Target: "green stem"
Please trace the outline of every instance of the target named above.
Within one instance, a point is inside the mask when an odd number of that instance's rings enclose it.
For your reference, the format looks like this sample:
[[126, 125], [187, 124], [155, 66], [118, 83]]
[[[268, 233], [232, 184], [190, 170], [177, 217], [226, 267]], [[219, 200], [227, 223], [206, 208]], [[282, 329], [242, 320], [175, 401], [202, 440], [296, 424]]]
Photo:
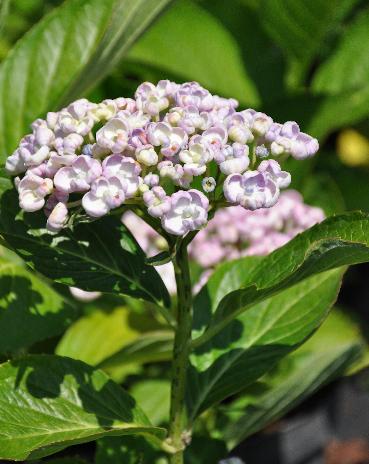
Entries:
[[172, 447], [177, 450], [170, 458], [170, 464], [183, 464], [184, 460], [183, 456], [185, 445], [184, 435], [185, 417], [185, 396], [186, 374], [188, 364], [191, 342], [192, 312], [192, 292], [186, 241], [179, 244], [174, 262], [178, 298], [177, 309], [177, 328], [174, 341], [172, 372], [171, 399], [169, 433], [169, 442]]

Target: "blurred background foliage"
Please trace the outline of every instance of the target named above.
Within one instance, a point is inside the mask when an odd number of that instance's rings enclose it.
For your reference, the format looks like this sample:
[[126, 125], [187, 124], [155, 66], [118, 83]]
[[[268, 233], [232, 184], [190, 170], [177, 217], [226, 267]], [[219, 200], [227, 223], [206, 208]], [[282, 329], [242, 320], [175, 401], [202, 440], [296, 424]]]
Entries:
[[[269, 114], [278, 121], [296, 120], [302, 129], [319, 138], [321, 150], [314, 159], [298, 163], [290, 160], [288, 168], [293, 174], [293, 187], [302, 192], [306, 202], [322, 207], [328, 215], [348, 210], [369, 210], [369, 1], [363, 0], [175, 0], [132, 47], [122, 61], [87, 97], [94, 101], [121, 96], [131, 96], [140, 82], [172, 79], [178, 82], [196, 80], [213, 92], [238, 99], [242, 108], [252, 107]], [[105, 296], [92, 303], [71, 302], [67, 291], [58, 285], [57, 290], [68, 302], [68, 324], [80, 317], [69, 328], [62, 338], [57, 337], [32, 345], [31, 352], [52, 352], [80, 359], [103, 368], [116, 380], [130, 386], [132, 394], [141, 401], [148, 400], [145, 409], [157, 424], [166, 420], [168, 388], [168, 361], [170, 357], [171, 335], [160, 320], [155, 320], [141, 304], [118, 297]], [[311, 394], [317, 386], [314, 379], [306, 379], [306, 366], [315, 365], [317, 352], [320, 356], [321, 371], [327, 373], [325, 381], [344, 370], [351, 345], [345, 348], [338, 338], [337, 346], [328, 343], [331, 351], [321, 348], [327, 346], [327, 335], [339, 333], [343, 340], [358, 339], [364, 324], [334, 312], [325, 330], [318, 332], [309, 343], [283, 362], [278, 368], [292, 373], [279, 383], [280, 372], [274, 372], [262, 379], [264, 396], [255, 396], [251, 389], [235, 401], [235, 406], [253, 406], [256, 413], [251, 419], [264, 426], [255, 407], [265, 401], [271, 406], [279, 404], [288, 388], [301, 388], [299, 401]], [[63, 2], [59, 0], [3, 0], [0, 4], [0, 60], [4, 59], [17, 41], [45, 15]], [[239, 416], [221, 412], [220, 417], [207, 416], [198, 428], [208, 430], [207, 423], [213, 421], [227, 432], [234, 446], [255, 430]], [[364, 278], [357, 267], [349, 273], [346, 279], [351, 290], [343, 294], [343, 304], [367, 311], [366, 297], [360, 284]], [[122, 445], [111, 440], [98, 443], [98, 456], [106, 463], [105, 445], [111, 451]], [[0, 248], [0, 258], [14, 259], [14, 266], [23, 266], [14, 256]], [[326, 368], [339, 358], [341, 363], [332, 374]], [[15, 353], [21, 353], [28, 349], [23, 340]], [[228, 423], [228, 419], [237, 420], [238, 435], [235, 439], [235, 426]], [[300, 370], [294, 368], [301, 359], [305, 361]], [[281, 407], [270, 420], [286, 411]], [[363, 364], [368, 365], [369, 356], [367, 352]], [[119, 457], [128, 456], [119, 448]], [[141, 375], [143, 362], [146, 371]], [[128, 355], [131, 363], [124, 362]]]
[[[95, 88], [89, 96], [93, 100], [132, 95], [138, 84], [145, 80], [155, 81], [166, 78], [178, 81], [197, 80], [212, 91], [224, 96], [237, 98], [242, 108], [251, 107], [268, 113], [277, 120], [297, 120], [302, 128], [320, 139], [321, 148], [319, 156], [306, 163], [290, 163], [295, 187], [304, 193], [306, 201], [323, 207], [328, 214], [348, 209], [369, 210], [369, 53], [369, 4], [367, 0], [230, 0], [176, 0], [135, 44], [124, 59], [104, 81]], [[2, 4], [2, 17], [0, 45], [0, 58], [4, 58], [14, 43], [38, 20], [63, 1], [57, 0], [4, 0]]]

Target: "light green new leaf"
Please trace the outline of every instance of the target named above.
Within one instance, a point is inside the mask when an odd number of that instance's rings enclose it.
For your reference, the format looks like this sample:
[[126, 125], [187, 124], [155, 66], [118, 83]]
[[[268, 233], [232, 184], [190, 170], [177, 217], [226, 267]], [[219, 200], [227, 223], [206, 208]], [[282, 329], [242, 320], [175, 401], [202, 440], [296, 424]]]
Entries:
[[[56, 348], [56, 354], [81, 360], [91, 365], [97, 366], [107, 372], [116, 382], [121, 382], [126, 375], [137, 372], [140, 368], [141, 363], [146, 360], [137, 356], [137, 352], [133, 353], [132, 347], [141, 343], [148, 338], [158, 340], [158, 334], [162, 334], [160, 340], [166, 335], [166, 339], [173, 339], [173, 331], [151, 332], [157, 329], [166, 329], [166, 327], [159, 324], [151, 317], [146, 314], [140, 314], [127, 307], [116, 307], [110, 311], [95, 309], [75, 322], [64, 335]], [[151, 342], [145, 351], [147, 357], [156, 360], [155, 356], [158, 351]], [[122, 356], [123, 351], [127, 352], [127, 356]], [[141, 354], [144, 349], [141, 344]]]
[[342, 277], [342, 268], [308, 278], [294, 286], [252, 307], [236, 319], [206, 343], [195, 350], [191, 357], [191, 367], [187, 389], [189, 412], [192, 419], [207, 408], [240, 391], [255, 381], [281, 359], [296, 348], [320, 326], [337, 297]]
[[223, 424], [220, 431], [222, 436], [226, 441], [230, 450], [236, 446], [250, 435], [260, 430], [295, 407], [325, 384], [340, 375], [358, 358], [362, 348], [363, 341], [355, 325], [342, 313], [335, 309], [313, 337], [294, 352], [282, 359], [273, 370], [243, 392], [240, 398], [225, 406], [225, 413], [229, 420], [227, 425]]
[[28, 271], [21, 263], [4, 253], [0, 255], [0, 354], [10, 354], [29, 347], [34, 343], [59, 334], [63, 332], [77, 315], [77, 310], [51, 287], [32, 272]]
[[226, 325], [235, 317], [257, 302], [285, 289], [309, 276], [334, 268], [346, 265], [369, 261], [369, 215], [357, 212], [332, 217], [298, 235], [287, 244], [265, 257], [251, 257], [229, 262], [219, 267], [195, 299], [194, 306], [196, 331], [202, 331], [210, 321], [210, 327], [200, 341], [195, 341], [196, 346]]
[[313, 82], [313, 89], [317, 92], [331, 94], [339, 94], [349, 90], [358, 89], [369, 86], [369, 55], [368, 51], [369, 45], [369, 8], [358, 14], [353, 23], [346, 25], [337, 48], [319, 68], [315, 74]]
[[145, 264], [145, 255], [130, 232], [125, 227], [116, 216], [105, 217], [91, 223], [81, 223], [71, 229], [65, 229], [56, 235], [48, 232], [45, 228], [45, 216], [43, 212], [29, 214], [20, 212], [16, 190], [9, 190], [1, 196], [0, 209], [0, 233], [10, 245], [30, 266], [51, 279], [71, 286], [75, 286], [88, 291], [99, 291], [111, 293], [121, 293], [144, 299], [160, 304], [169, 302], [169, 295], [159, 275], [153, 267]]
[[260, 5], [260, 14], [261, 20], [270, 34], [279, 46], [283, 49], [290, 59], [292, 65], [295, 66], [298, 74], [304, 74], [314, 57], [321, 48], [322, 42], [326, 35], [335, 30], [342, 20], [356, 3], [359, 0], [310, 0], [307, 2], [304, 0], [267, 0]]
[[170, 399], [170, 381], [163, 379], [149, 379], [134, 384], [134, 385], [130, 391], [130, 393], [140, 406], [145, 413], [150, 419], [153, 425], [160, 425], [169, 419]]
[[105, 359], [99, 364], [99, 368], [103, 369], [111, 375], [116, 371], [132, 363], [142, 364], [161, 361], [169, 361], [172, 356], [173, 340], [174, 338], [173, 331], [165, 330], [156, 330], [158, 331], [149, 332], [142, 334], [135, 340], [125, 346], [120, 350]]
[[128, 58], [137, 62], [147, 64], [168, 72], [182, 80], [196, 80], [206, 87], [223, 96], [237, 98], [245, 104], [258, 105], [259, 98], [256, 86], [247, 73], [242, 60], [242, 51], [237, 41], [222, 23], [208, 11], [200, 5], [190, 0], [180, 0], [158, 20], [156, 24], [139, 40], [129, 53]]
[[[80, 360], [92, 365], [98, 364], [138, 338], [149, 326], [150, 320], [147, 316], [138, 314], [126, 307], [117, 307], [109, 311], [96, 309], [81, 318], [77, 321], [69, 328], [60, 341], [56, 349], [56, 354], [69, 357]], [[153, 327], [160, 325], [152, 323]]]
[[50, 455], [71, 445], [90, 441], [105, 436], [114, 435], [137, 434], [146, 435], [156, 440], [163, 439], [165, 434], [163, 429], [153, 427], [140, 408], [136, 405], [135, 400], [103, 373], [81, 362], [61, 357], [40, 355], [6, 363], [0, 366], [0, 398], [1, 404], [0, 429], [0, 459], [23, 460], [29, 458], [38, 458]]
[[55, 9], [32, 28], [17, 44], [1, 65], [0, 70], [0, 148], [2, 161], [15, 148], [20, 139], [28, 130], [28, 126], [33, 120], [49, 111], [55, 110], [84, 93], [104, 77], [112, 68], [164, 7], [172, 0], [66, 0], [61, 7]]

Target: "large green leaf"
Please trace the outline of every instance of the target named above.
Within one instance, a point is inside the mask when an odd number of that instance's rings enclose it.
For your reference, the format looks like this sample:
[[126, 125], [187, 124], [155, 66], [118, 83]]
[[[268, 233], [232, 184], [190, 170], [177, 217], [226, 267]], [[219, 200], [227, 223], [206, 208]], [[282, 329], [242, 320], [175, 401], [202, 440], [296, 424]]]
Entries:
[[169, 380], [161, 379], [148, 379], [135, 383], [130, 392], [130, 393], [140, 406], [145, 413], [150, 419], [153, 425], [161, 425], [169, 420], [170, 398], [170, 392], [171, 386]]
[[128, 344], [118, 351], [105, 359], [99, 364], [99, 367], [115, 377], [114, 373], [133, 363], [142, 364], [161, 361], [169, 361], [172, 356], [173, 342], [174, 336], [173, 331], [165, 330], [158, 330], [156, 331], [144, 333], [135, 340]]
[[238, 315], [254, 304], [314, 274], [344, 265], [369, 261], [369, 218], [367, 214], [357, 212], [334, 216], [328, 219], [297, 236], [287, 244], [265, 257], [253, 257], [245, 258], [224, 264], [213, 274], [208, 283], [194, 300], [195, 324], [196, 331], [203, 331], [207, 323], [212, 324], [201, 340], [205, 340], [218, 331]]
[[15, 190], [10, 190], [2, 194], [0, 206], [0, 233], [5, 239], [30, 266], [51, 279], [72, 286], [80, 287], [85, 290], [127, 294], [137, 298], [141, 298], [160, 304], [164, 301], [168, 305], [169, 298], [168, 293], [160, 277], [153, 267], [145, 264], [145, 255], [131, 234], [120, 221], [118, 217], [108, 217], [89, 223], [81, 223], [70, 229], [65, 229], [56, 235], [48, 232], [45, 228], [45, 217], [42, 212], [29, 214], [20, 212], [17, 197]]
[[236, 319], [205, 344], [196, 349], [191, 356], [191, 368], [187, 389], [189, 411], [192, 419], [210, 406], [239, 391], [254, 382], [278, 361], [299, 346], [322, 322], [336, 299], [340, 286], [342, 275], [342, 268], [308, 278], [294, 286], [254, 306]]
[[326, 321], [313, 337], [294, 352], [283, 359], [273, 370], [243, 392], [242, 396], [225, 407], [225, 412], [229, 419], [227, 425], [223, 424], [220, 430], [222, 436], [226, 441], [230, 449], [236, 446], [246, 438], [280, 417], [300, 403], [329, 381], [343, 373], [358, 357], [362, 347], [363, 342], [355, 325], [343, 314], [337, 310], [333, 310]]
[[250, 78], [243, 64], [242, 53], [239, 43], [222, 23], [208, 11], [198, 4], [190, 0], [180, 0], [165, 14], [158, 21], [140, 40], [131, 50], [128, 57], [136, 62], [148, 64], [166, 71], [184, 80], [196, 80], [213, 91], [225, 96], [236, 98], [249, 105], [256, 105], [260, 102], [256, 86]]
[[346, 26], [344, 32], [341, 37], [338, 47], [318, 69], [314, 77], [313, 84], [314, 91], [330, 94], [338, 94], [350, 90], [369, 86], [369, 56], [368, 52], [369, 42], [369, 8], [364, 11], [360, 12], [353, 23]]
[[77, 310], [51, 287], [32, 272], [28, 271], [23, 265], [8, 254], [0, 255], [0, 354], [10, 354], [29, 347], [34, 343], [59, 334], [63, 332], [77, 315]]
[[105, 76], [170, 0], [66, 0], [61, 7], [55, 9], [31, 29], [17, 44], [2, 64], [0, 70], [0, 150], [2, 159], [14, 149], [31, 122], [48, 111], [54, 110], [85, 92]]
[[275, 41], [285, 52], [288, 56], [292, 65], [299, 76], [298, 81], [303, 77], [314, 57], [321, 49], [323, 39], [330, 33], [335, 30], [345, 16], [356, 3], [359, 0], [310, 0], [307, 2], [304, 0], [267, 0], [260, 4], [260, 16], [261, 20]]
[[[145, 313], [141, 314], [127, 307], [115, 307], [110, 310], [96, 309], [90, 312], [71, 325], [60, 341], [56, 349], [56, 354], [81, 360], [91, 365], [97, 366], [105, 371], [116, 381], [121, 382], [126, 375], [138, 372], [142, 361], [137, 354], [132, 352], [132, 347], [147, 339], [153, 337], [157, 340], [157, 334], [161, 334], [161, 340], [165, 333], [166, 339], [173, 340], [173, 333], [157, 322]], [[156, 360], [155, 354], [157, 351], [151, 343], [146, 352], [152, 360]], [[122, 356], [123, 351], [127, 351], [127, 356]], [[153, 332], [157, 329], [162, 329], [163, 331]]]
[[158, 440], [164, 437], [164, 430], [152, 426], [144, 414], [129, 395], [102, 372], [81, 362], [61, 357], [40, 355], [28, 357], [22, 360], [8, 362], [0, 366], [0, 398], [1, 404], [0, 429], [0, 459], [23, 460], [27, 458], [38, 458], [52, 454], [71, 445], [91, 441], [103, 436], [133, 434], [143, 434]]
[[[131, 343], [139, 337], [141, 333], [157, 327], [160, 325], [147, 316], [139, 314], [126, 307], [117, 307], [110, 310], [97, 309], [84, 316], [77, 321], [69, 328], [60, 341], [56, 349], [56, 354], [69, 357], [80, 360], [92, 365], [96, 365], [117, 352], [123, 347]], [[108, 338], [105, 334], [109, 334]]]

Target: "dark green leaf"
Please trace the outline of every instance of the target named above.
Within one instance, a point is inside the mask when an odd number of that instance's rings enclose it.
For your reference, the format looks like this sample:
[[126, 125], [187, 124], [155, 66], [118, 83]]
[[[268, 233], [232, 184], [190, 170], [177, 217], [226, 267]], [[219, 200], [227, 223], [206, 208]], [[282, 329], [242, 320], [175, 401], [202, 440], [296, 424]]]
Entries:
[[326, 35], [335, 30], [342, 20], [358, 0], [311, 0], [307, 2], [304, 0], [267, 0], [262, 4], [260, 4], [260, 16], [261, 20], [275, 41], [285, 52], [288, 56], [292, 65], [296, 68], [295, 71], [302, 77], [307, 70], [314, 57], [320, 50], [322, 46], [322, 42]]
[[192, 368], [190, 373], [187, 391], [190, 417], [194, 418], [208, 407], [241, 390], [255, 381], [281, 359], [296, 348], [320, 326], [337, 297], [342, 277], [342, 268], [311, 277], [269, 299], [255, 305], [231, 323], [209, 341], [195, 350], [191, 357]]
[[5, 170], [5, 168], [1, 168], [0, 166], [0, 196], [7, 190], [11, 188], [12, 184], [11, 185], [11, 181]]
[[168, 305], [169, 297], [167, 291], [160, 277], [154, 268], [145, 264], [145, 255], [132, 235], [120, 221], [118, 217], [111, 216], [89, 223], [81, 223], [70, 229], [65, 229], [56, 235], [48, 232], [45, 228], [45, 217], [43, 213], [22, 213], [19, 209], [17, 195], [15, 190], [9, 190], [1, 197], [0, 210], [0, 233], [5, 239], [30, 266], [55, 281], [90, 291], [99, 291], [125, 294], [162, 304], [163, 300]]
[[[227, 450], [224, 441], [217, 439], [213, 439], [206, 436], [197, 436], [195, 435], [192, 439], [190, 444], [187, 448], [185, 452], [185, 464], [200, 464], [209, 463], [214, 464], [218, 462], [227, 455]], [[231, 462], [228, 464], [232, 464]]]
[[163, 461], [159, 458], [163, 458], [163, 454], [159, 452], [153, 447], [144, 438], [137, 436], [126, 436], [124, 437], [110, 437], [98, 440], [97, 445], [97, 449], [95, 459], [95, 464], [148, 464], [163, 464]]
[[68, 0], [60, 7], [55, 9], [32, 28], [17, 44], [2, 64], [0, 70], [0, 147], [2, 159], [14, 149], [32, 121], [46, 112], [58, 109], [64, 104], [81, 95], [105, 76], [164, 7], [169, 4], [170, 0]]
[[231, 449], [252, 434], [260, 430], [292, 409], [316, 391], [323, 385], [341, 374], [358, 358], [363, 342], [355, 325], [344, 315], [335, 309], [314, 336], [294, 352], [283, 359], [274, 369], [244, 391], [241, 397], [225, 407], [225, 412], [228, 417], [228, 425], [221, 428], [221, 434], [227, 442], [229, 448]]
[[30, 272], [21, 264], [8, 255], [0, 256], [0, 353], [10, 354], [29, 347], [34, 343], [59, 334], [63, 332], [77, 315], [77, 310], [59, 294], [32, 272]]
[[319, 93], [338, 94], [350, 90], [369, 86], [369, 56], [368, 52], [369, 44], [369, 8], [364, 11], [360, 11], [352, 24], [346, 25], [345, 30], [341, 37], [338, 47], [318, 69], [314, 77], [313, 84], [313, 90]]
[[170, 262], [172, 258], [172, 254], [167, 251], [164, 251], [154, 256], [150, 257], [146, 259], [146, 263], [152, 266], [159, 266]]
[[0, 459], [23, 460], [27, 458], [38, 458], [50, 455], [71, 445], [90, 441], [105, 436], [113, 435], [140, 434], [158, 440], [163, 439], [165, 433], [163, 429], [153, 427], [131, 397], [103, 373], [81, 362], [61, 357], [40, 355], [6, 363], [0, 366], [0, 398], [2, 406], [0, 421]]
[[211, 323], [210, 329], [205, 334], [204, 339], [217, 332], [235, 317], [257, 302], [293, 285], [309, 276], [334, 268], [345, 265], [369, 261], [369, 218], [367, 214], [357, 212], [334, 216], [328, 219], [297, 236], [286, 245], [263, 258], [249, 257], [224, 264], [212, 275], [208, 283], [194, 300], [195, 324], [196, 331], [203, 331], [207, 323]]
[[[203, 85], [223, 96], [233, 97], [251, 105], [257, 105], [259, 101], [258, 93], [255, 85], [249, 76], [243, 64], [239, 44], [230, 32], [210, 13], [197, 3], [190, 0], [180, 0], [165, 14], [158, 21], [144, 37], [134, 46], [129, 54], [129, 59], [156, 67], [176, 75], [182, 80], [197, 80]], [[165, 36], [163, 40], [163, 30]]]

